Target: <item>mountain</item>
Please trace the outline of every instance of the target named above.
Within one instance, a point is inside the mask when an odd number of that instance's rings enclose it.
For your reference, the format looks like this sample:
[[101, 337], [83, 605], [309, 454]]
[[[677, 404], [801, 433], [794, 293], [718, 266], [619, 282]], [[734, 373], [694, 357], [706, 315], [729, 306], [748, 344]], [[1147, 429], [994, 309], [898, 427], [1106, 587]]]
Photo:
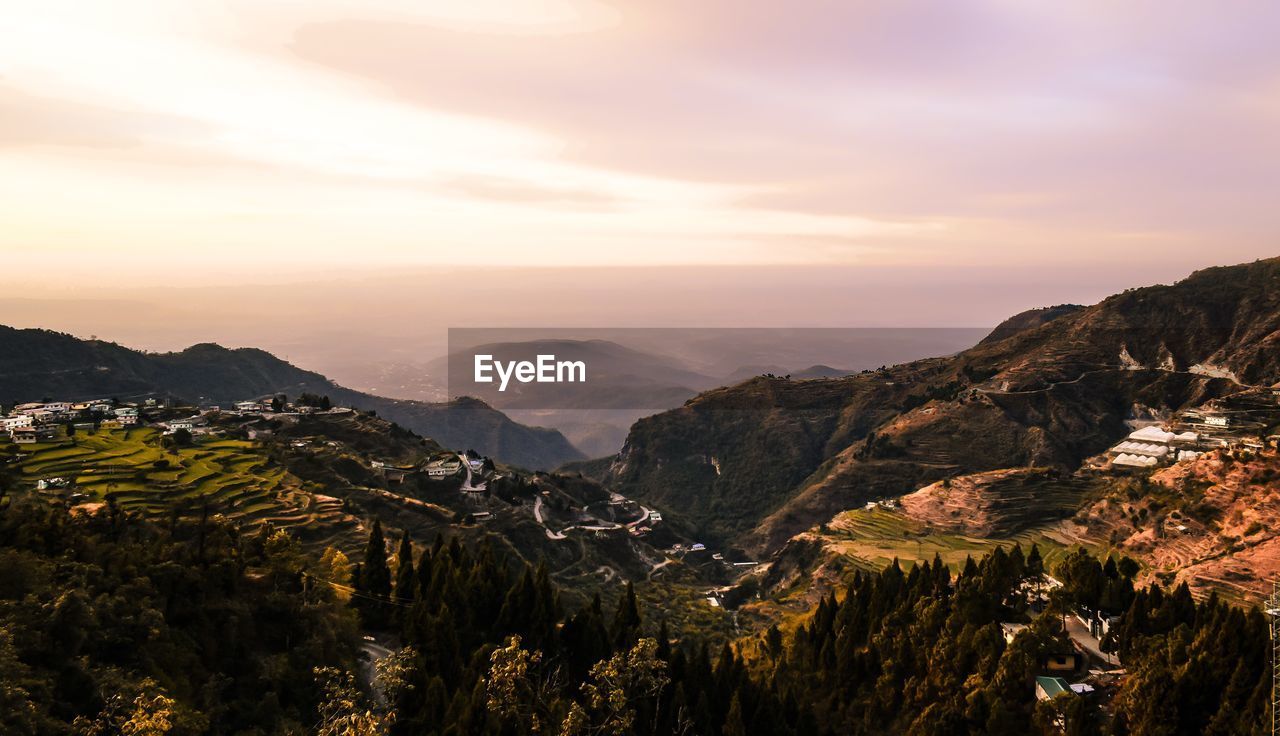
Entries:
[[1010, 317], [999, 324], [980, 344], [984, 344], [998, 342], [1021, 332], [1036, 328], [1059, 317], [1075, 313], [1086, 308], [1082, 305], [1064, 304], [1050, 307], [1031, 309]]
[[294, 396], [306, 392], [329, 396], [334, 403], [369, 410], [453, 448], [470, 448], [522, 467], [548, 468], [583, 457], [558, 431], [519, 424], [480, 400], [464, 398], [441, 404], [389, 399], [347, 389], [319, 374], [298, 368], [258, 348], [229, 349], [215, 344], [200, 344], [176, 353], [148, 354], [104, 341], [86, 340], [45, 330], [0, 327], [0, 400], [7, 404], [50, 397], [70, 400], [108, 397], [130, 400], [151, 396], [174, 396], [204, 404], [221, 404], [279, 393]]
[[1072, 470], [1125, 435], [1129, 418], [1191, 407], [1240, 390], [1241, 384], [1271, 386], [1280, 379], [1280, 258], [1237, 266], [1207, 269], [1173, 285], [1133, 289], [1089, 307], [1017, 319], [1000, 334], [954, 356], [921, 360], [843, 378], [802, 380], [763, 377], [702, 394], [682, 407], [636, 422], [623, 449], [602, 474], [623, 492], [679, 513], [708, 535], [761, 552], [773, 551], [794, 534], [871, 500], [900, 495], [946, 477], [1027, 466]]

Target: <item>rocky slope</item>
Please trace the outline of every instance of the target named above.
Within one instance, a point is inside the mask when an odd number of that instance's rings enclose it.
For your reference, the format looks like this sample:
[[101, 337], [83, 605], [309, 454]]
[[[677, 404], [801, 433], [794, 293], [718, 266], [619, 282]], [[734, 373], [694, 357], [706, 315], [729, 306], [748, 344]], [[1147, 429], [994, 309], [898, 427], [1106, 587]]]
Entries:
[[1198, 272], [1177, 284], [1136, 289], [1035, 325], [1036, 320], [952, 357], [924, 360], [839, 379], [798, 381], [762, 378], [702, 394], [681, 408], [636, 422], [624, 448], [603, 475], [629, 495], [645, 498], [682, 514], [709, 535], [738, 543], [756, 553], [767, 553], [798, 532], [868, 500], [903, 494], [950, 476], [1029, 466], [1071, 471], [1085, 458], [1100, 452], [1128, 431], [1125, 420], [1140, 411], [1173, 411], [1237, 391], [1240, 383], [1271, 386], [1280, 380], [1280, 258]]
[[1270, 581], [1280, 576], [1280, 453], [1273, 444], [1262, 451], [1221, 450], [1163, 469], [1147, 479], [1115, 484], [1103, 497], [1087, 505], [1075, 518], [1085, 533], [1119, 549], [1146, 565], [1146, 577], [1167, 585], [1185, 581], [1200, 593], [1215, 590], [1228, 596], [1261, 599], [1270, 589]]

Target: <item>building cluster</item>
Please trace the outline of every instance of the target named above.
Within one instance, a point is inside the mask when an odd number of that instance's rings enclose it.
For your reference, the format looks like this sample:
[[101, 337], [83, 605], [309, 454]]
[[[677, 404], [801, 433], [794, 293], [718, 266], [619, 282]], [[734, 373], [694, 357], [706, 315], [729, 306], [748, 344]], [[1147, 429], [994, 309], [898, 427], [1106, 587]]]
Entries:
[[1240, 447], [1257, 449], [1262, 447], [1264, 430], [1280, 417], [1280, 393], [1270, 392], [1259, 394], [1254, 393], [1210, 402], [1200, 407], [1179, 412], [1164, 424], [1140, 427], [1108, 451], [1111, 467], [1119, 469], [1148, 469], [1196, 458], [1205, 451], [1222, 448]]
[[[54, 401], [25, 403], [14, 406], [8, 413], [0, 418], [0, 435], [6, 436], [18, 444], [31, 444], [54, 439], [58, 434], [60, 428], [68, 425], [77, 430], [91, 430], [101, 426], [129, 427], [140, 423], [139, 406], [132, 404], [121, 404], [106, 399], [81, 402]], [[154, 405], [154, 401], [149, 399], [150, 405]]]
[[1175, 433], [1154, 425], [1140, 428], [1131, 433], [1125, 440], [1110, 449], [1112, 466], [1139, 468], [1148, 468], [1171, 462], [1194, 459], [1201, 453], [1202, 439], [1200, 434], [1190, 431]]
[[[15, 406], [6, 414], [0, 413], [0, 437], [7, 437], [17, 444], [30, 444], [52, 441], [60, 437], [62, 428], [67, 427], [70, 431], [129, 428], [149, 424], [142, 412], [147, 409], [153, 420], [156, 414], [171, 415], [171, 411], [163, 410], [159, 401], [150, 398], [140, 403], [127, 403], [106, 399], [77, 402], [53, 401], [25, 403]], [[213, 431], [210, 419], [219, 413], [245, 417], [251, 416], [287, 419], [301, 415], [321, 412], [335, 414], [353, 412], [350, 408], [338, 407], [322, 410], [312, 406], [288, 403], [281, 397], [236, 402], [233, 409], [225, 410], [217, 406], [208, 406], [189, 416], [149, 422], [169, 435], [183, 430], [197, 436]], [[251, 430], [250, 438], [270, 436], [270, 430]]]

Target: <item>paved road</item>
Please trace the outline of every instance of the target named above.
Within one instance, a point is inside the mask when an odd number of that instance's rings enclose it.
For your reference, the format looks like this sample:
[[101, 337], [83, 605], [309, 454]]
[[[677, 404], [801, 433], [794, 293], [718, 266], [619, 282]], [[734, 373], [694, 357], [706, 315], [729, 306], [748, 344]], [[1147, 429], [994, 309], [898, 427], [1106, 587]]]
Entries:
[[463, 491], [482, 491], [487, 488], [487, 484], [483, 482], [478, 486], [472, 486], [473, 477], [469, 461], [464, 455], [458, 453], [457, 457], [462, 462], [462, 466], [466, 473], [465, 480], [460, 490]]
[[976, 388], [980, 392], [986, 394], [1015, 395], [1026, 395], [1046, 392], [1058, 387], [1077, 383], [1089, 376], [1107, 372], [1144, 371], [1159, 371], [1174, 374], [1193, 376], [1203, 378], [1216, 378], [1230, 381], [1237, 386], [1246, 389], [1266, 389], [1271, 387], [1243, 383], [1234, 377], [1225, 375], [1214, 375], [1210, 373], [1174, 370], [1155, 366], [1151, 367], [1143, 366], [1132, 367], [1123, 366], [1107, 366], [1085, 371], [1072, 379], [1059, 381], [1051, 383], [1042, 388], [1013, 391], [985, 388]]
[[1079, 646], [1092, 657], [1111, 666], [1119, 666], [1119, 659], [1114, 655], [1103, 651], [1099, 640], [1092, 636], [1087, 625], [1078, 617], [1074, 615], [1069, 615], [1066, 620], [1066, 628], [1068, 636]]
[[378, 686], [376, 662], [391, 655], [393, 651], [375, 641], [362, 640], [359, 649], [359, 662], [358, 675], [363, 683], [373, 695], [376, 703], [379, 707], [386, 707], [386, 696]]

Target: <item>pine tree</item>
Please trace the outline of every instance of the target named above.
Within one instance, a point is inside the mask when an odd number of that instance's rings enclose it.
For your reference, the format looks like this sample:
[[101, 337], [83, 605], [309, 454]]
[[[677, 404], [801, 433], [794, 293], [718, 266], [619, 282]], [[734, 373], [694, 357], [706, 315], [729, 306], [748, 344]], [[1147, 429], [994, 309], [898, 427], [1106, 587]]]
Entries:
[[413, 561], [413, 546], [407, 529], [402, 535], [397, 554], [398, 566], [394, 591], [396, 600], [406, 603], [411, 602], [414, 598], [414, 591], [416, 583], [415, 571]]
[[722, 732], [723, 736], [747, 736], [748, 732], [743, 717], [740, 692], [735, 692], [732, 698], [730, 706], [727, 714]]
[[624, 592], [620, 599], [614, 618], [612, 630], [613, 643], [615, 651], [624, 652], [630, 650], [635, 643], [639, 636], [641, 621], [633, 583], [628, 582]]
[[391, 575], [387, 562], [385, 543], [380, 520], [375, 519], [367, 542], [364, 561], [361, 570], [361, 589], [365, 594], [379, 600], [364, 599], [359, 608], [365, 625], [374, 628], [385, 626], [387, 617], [387, 605], [381, 601], [389, 600], [391, 592]]

